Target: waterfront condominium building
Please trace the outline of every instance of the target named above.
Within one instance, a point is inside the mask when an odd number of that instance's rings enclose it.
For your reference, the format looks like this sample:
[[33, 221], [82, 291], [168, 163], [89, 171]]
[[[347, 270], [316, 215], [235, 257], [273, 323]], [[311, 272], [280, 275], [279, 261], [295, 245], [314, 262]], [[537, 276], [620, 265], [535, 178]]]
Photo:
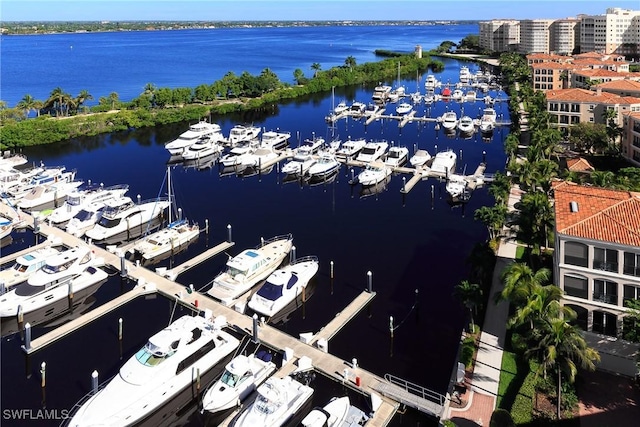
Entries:
[[581, 52], [589, 52], [593, 51], [607, 54], [614, 53], [622, 55], [636, 56], [640, 54], [640, 10], [632, 10], [617, 8], [607, 8], [605, 15], [585, 16], [581, 16], [580, 37], [580, 48]]
[[482, 50], [501, 52], [517, 51], [520, 38], [520, 24], [518, 20], [492, 20], [479, 23], [479, 44]]
[[533, 19], [531, 20], [520, 20], [520, 39], [519, 52], [527, 54], [530, 53], [549, 53], [550, 43], [549, 29], [554, 20], [550, 19]]
[[630, 299], [640, 299], [640, 217], [640, 194], [631, 192], [579, 185], [571, 182], [560, 182], [553, 185], [555, 220], [554, 276], [556, 283], [564, 291], [563, 302], [578, 313], [578, 323], [584, 330], [619, 337], [623, 324], [622, 319], [627, 311], [623, 301]]
[[550, 32], [550, 51], [560, 55], [570, 55], [579, 51], [580, 20], [575, 18], [568, 18], [554, 21], [549, 28]]
[[624, 122], [623, 127], [623, 132], [624, 132], [621, 143], [621, 154], [630, 162], [637, 167], [640, 167], [640, 111], [635, 112], [631, 112], [624, 114], [623, 118]]

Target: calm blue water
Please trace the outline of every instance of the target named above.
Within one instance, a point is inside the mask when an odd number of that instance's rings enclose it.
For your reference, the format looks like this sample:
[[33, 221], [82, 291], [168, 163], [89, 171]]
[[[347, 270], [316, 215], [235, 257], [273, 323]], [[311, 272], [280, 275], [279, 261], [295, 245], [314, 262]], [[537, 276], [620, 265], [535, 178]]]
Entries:
[[435, 47], [445, 40], [457, 42], [469, 34], [478, 34], [477, 25], [454, 25], [450, 26], [375, 26], [329, 27], [247, 28], [141, 32], [68, 34], [33, 36], [0, 36], [0, 99], [12, 107], [27, 94], [41, 100], [47, 99], [53, 89], [59, 87], [74, 96], [85, 89], [95, 97], [87, 105], [97, 104], [98, 98], [117, 92], [121, 100], [129, 100], [139, 95], [148, 82], [160, 87], [194, 87], [203, 83], [211, 83], [221, 78], [229, 71], [240, 74], [244, 71], [257, 75], [265, 68], [270, 68], [285, 82], [293, 83], [293, 71], [298, 68], [311, 77], [311, 63], [318, 62], [324, 69], [343, 64], [347, 56], [353, 56], [359, 64], [376, 60], [373, 52], [377, 49], [412, 52], [416, 45], [421, 45], [425, 51]]
[[[259, 243], [259, 239], [292, 232], [298, 256], [316, 255], [322, 263], [311, 299], [277, 327], [292, 335], [319, 330], [367, 286], [366, 271], [372, 271], [375, 298], [371, 306], [351, 321], [329, 344], [329, 351], [346, 360], [357, 358], [360, 366], [380, 375], [389, 373], [444, 393], [453, 368], [465, 312], [451, 296], [454, 285], [465, 279], [468, 267], [464, 261], [474, 244], [487, 238], [484, 226], [472, 219], [474, 210], [493, 201], [485, 189], [477, 190], [467, 205], [452, 207], [446, 200], [443, 183], [432, 179], [418, 183], [408, 195], [401, 195], [402, 176], [393, 176], [385, 191], [365, 198], [360, 187], [348, 185], [352, 172], [343, 166], [335, 182], [312, 187], [283, 182], [276, 170], [259, 177], [220, 176], [218, 167], [202, 170], [177, 166], [172, 170], [177, 198], [186, 216], [202, 224], [208, 219], [211, 233], [203, 235], [183, 253], [158, 265], [173, 266], [226, 239], [226, 224], [232, 224], [235, 246], [228, 251], [233, 254]], [[173, 306], [161, 297], [134, 301], [24, 360], [18, 334], [1, 339], [2, 409], [68, 409], [90, 389], [92, 370], [98, 370], [101, 381], [115, 375], [120, 366], [153, 334], [169, 322]], [[267, 129], [278, 128], [292, 132], [292, 145], [315, 134], [328, 137], [385, 139], [400, 144], [436, 151], [451, 147], [459, 154], [458, 171], [472, 172], [486, 156], [488, 173], [503, 169], [505, 158], [502, 145], [508, 129], [498, 129], [491, 140], [449, 138], [429, 125], [408, 124], [401, 130], [395, 121], [376, 122], [366, 127], [361, 121], [341, 120], [331, 129], [323, 118], [338, 99], [370, 101], [372, 88], [356, 87], [336, 90], [335, 99], [329, 94], [293, 101], [263, 115], [214, 117], [226, 134], [235, 123], [250, 121]], [[163, 145], [188, 127], [186, 123], [100, 136], [47, 147], [33, 147], [25, 151], [31, 161], [78, 169], [78, 178], [109, 184], [130, 183], [130, 195], [140, 194], [144, 200], [159, 194], [169, 157]], [[226, 256], [218, 256], [179, 277], [177, 282], [202, 288], [223, 268]], [[93, 309], [133, 287], [115, 273], [86, 304]], [[480, 102], [474, 104], [440, 103], [429, 108], [420, 105], [417, 115], [440, 116], [447, 108], [473, 115], [483, 107]], [[318, 377], [313, 404], [322, 405], [341, 387]], [[434, 419], [408, 411], [406, 415], [395, 417], [392, 425], [435, 425]], [[2, 248], [2, 256], [33, 244], [36, 238], [28, 232], [13, 234], [13, 243]], [[177, 418], [168, 415], [169, 420], [196, 426], [213, 424], [192, 410]], [[447, 59], [445, 70], [438, 75], [439, 80], [456, 82], [460, 63]], [[40, 364], [45, 360], [47, 364], [47, 383], [44, 396], [40, 387]], [[410, 92], [423, 85], [425, 76], [419, 76], [419, 84], [414, 78], [402, 82]], [[117, 321], [124, 318], [124, 339], [121, 347], [117, 339]], [[389, 335], [389, 317], [393, 315], [397, 328], [392, 342]], [[25, 425], [20, 421], [3, 417], [2, 425]], [[329, 262], [335, 262], [335, 280], [329, 280]], [[132, 34], [111, 34], [113, 44]], [[508, 118], [507, 104], [498, 105], [497, 112]], [[55, 425], [59, 422], [40, 420], [29, 425]], [[34, 337], [48, 331], [47, 327], [34, 327]], [[145, 33], [150, 38], [159, 33]]]

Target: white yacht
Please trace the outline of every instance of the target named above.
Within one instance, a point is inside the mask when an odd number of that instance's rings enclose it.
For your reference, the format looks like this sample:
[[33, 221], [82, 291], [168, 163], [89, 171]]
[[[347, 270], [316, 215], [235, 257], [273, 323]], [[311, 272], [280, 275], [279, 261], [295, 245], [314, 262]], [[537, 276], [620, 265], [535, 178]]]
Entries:
[[261, 147], [250, 153], [246, 154], [241, 157], [241, 168], [254, 167], [254, 168], [259, 167], [261, 168], [268, 163], [278, 158], [278, 154], [271, 148]]
[[227, 364], [221, 377], [208, 388], [205, 392], [202, 399], [202, 412], [206, 411], [212, 413], [235, 407], [239, 404], [275, 371], [276, 366], [271, 360], [271, 355], [263, 350], [248, 356], [242, 354], [237, 356]]
[[108, 200], [124, 196], [130, 187], [125, 184], [105, 187], [102, 184], [98, 185], [88, 186], [85, 188], [79, 188], [69, 193], [64, 204], [54, 210], [46, 219], [56, 225], [61, 224], [72, 219], [74, 216], [84, 208], [94, 203], [103, 205]]
[[328, 404], [321, 408], [317, 407], [304, 417], [300, 424], [304, 427], [351, 427], [364, 426], [370, 418], [362, 410], [352, 405], [348, 396], [335, 397], [330, 400]]
[[267, 279], [257, 292], [252, 295], [248, 303], [249, 307], [256, 312], [265, 316], [269, 317], [273, 316], [300, 295], [309, 282], [317, 272], [319, 267], [318, 257], [312, 256], [297, 259], [289, 264], [273, 272]]
[[198, 223], [191, 223], [186, 219], [178, 219], [170, 223], [165, 227], [145, 237], [136, 243], [130, 251], [136, 255], [147, 261], [165, 255], [170, 252], [177, 252], [184, 248], [194, 240], [198, 238], [200, 231]]
[[5, 169], [0, 169], [0, 192], [3, 193], [9, 194], [12, 188], [21, 185], [26, 185], [31, 179], [33, 177], [44, 171], [44, 167], [34, 167], [27, 169], [17, 169], [13, 168]]
[[348, 108], [346, 101], [342, 100], [344, 101], [340, 101], [333, 109], [333, 114], [338, 115], [339, 115], [345, 112]]
[[431, 74], [429, 74], [426, 79], [425, 82], [425, 89], [428, 91], [433, 91], [442, 84], [437, 80], [435, 76]]
[[336, 157], [348, 159], [355, 157], [364, 147], [366, 144], [366, 139], [362, 138], [358, 139], [352, 140], [350, 139], [342, 143], [338, 150], [337, 149], [335, 153]]
[[450, 174], [445, 185], [446, 192], [450, 195], [452, 199], [458, 199], [464, 195], [467, 190], [467, 181], [463, 175], [453, 174]]
[[10, 154], [2, 155], [0, 158], [0, 169], [4, 170], [7, 169], [15, 168], [16, 166], [20, 166], [26, 164], [28, 160], [25, 154], [19, 153], [12, 153]]
[[394, 167], [399, 167], [403, 165], [407, 162], [408, 158], [409, 151], [407, 147], [401, 146], [393, 146], [389, 148], [389, 149], [384, 162], [386, 165]]
[[358, 101], [354, 101], [349, 108], [349, 113], [354, 116], [359, 116], [363, 114], [366, 108], [366, 104], [363, 103]]
[[53, 246], [46, 246], [32, 251], [16, 258], [14, 264], [0, 272], [0, 282], [4, 284], [5, 290], [15, 285], [26, 281], [29, 277], [43, 266], [44, 266], [48, 258], [59, 253], [59, 250]]
[[432, 157], [428, 151], [423, 149], [418, 149], [414, 154], [409, 160], [409, 163], [414, 167], [420, 167], [426, 164]]
[[460, 69], [459, 74], [459, 81], [461, 85], [469, 85], [471, 78], [472, 80], [472, 76], [468, 67], [463, 65]]
[[291, 234], [277, 236], [265, 241], [259, 246], [254, 249], [246, 249], [239, 254], [229, 259], [226, 264], [226, 270], [216, 276], [207, 294], [220, 301], [227, 306], [231, 306], [237, 298], [243, 295], [276, 270], [291, 250], [293, 238]]
[[459, 130], [461, 134], [470, 135], [474, 132], [475, 128], [474, 126], [473, 119], [469, 116], [465, 115], [460, 118], [460, 119], [458, 123], [458, 130]]
[[358, 154], [356, 158], [357, 161], [366, 162], [372, 162], [381, 158], [385, 153], [389, 145], [387, 141], [377, 141], [373, 142], [367, 142], [362, 149]]
[[61, 182], [70, 182], [74, 180], [76, 172], [75, 170], [69, 171], [63, 166], [57, 167], [46, 167], [38, 170], [38, 173], [34, 175], [26, 182], [13, 186], [7, 190], [7, 194], [10, 200], [13, 204], [17, 204], [18, 200], [31, 191], [35, 187], [55, 184]]
[[316, 162], [308, 168], [305, 177], [310, 180], [315, 179], [324, 179], [338, 171], [340, 167], [340, 163], [333, 154], [326, 152], [322, 152]]
[[392, 89], [392, 87], [388, 85], [379, 84], [381, 85], [379, 85], [375, 87], [372, 95], [372, 99], [377, 102], [385, 102], [388, 96]]
[[259, 147], [268, 149], [277, 150], [281, 149], [288, 145], [291, 134], [290, 132], [274, 131], [266, 131], [262, 133], [262, 137], [260, 141]]
[[198, 141], [203, 137], [211, 138], [217, 141], [220, 141], [224, 139], [219, 124], [210, 123], [205, 121], [200, 121], [189, 126], [188, 130], [184, 132], [176, 139], [164, 145], [172, 156], [181, 155], [190, 146]]
[[292, 159], [283, 166], [281, 170], [283, 174], [302, 176], [308, 171], [309, 167], [315, 163], [316, 159], [313, 154], [313, 147], [306, 145], [302, 145], [296, 150]]
[[385, 109], [383, 105], [375, 103], [369, 103], [366, 108], [363, 114], [364, 114], [365, 117], [373, 117], [378, 116], [384, 113]]
[[[141, 424], [149, 416], [177, 395], [193, 385], [197, 372], [203, 375], [236, 349], [240, 343], [237, 339], [222, 329], [226, 324], [224, 317], [218, 317], [214, 320], [200, 316], [185, 315], [172, 322], [169, 326], [150, 337], [147, 343], [121, 367], [117, 375], [107, 383], [104, 387], [94, 394], [73, 414], [68, 426], [72, 427], [95, 426], [116, 426], [121, 427]], [[211, 315], [207, 310], [205, 316]]]
[[475, 91], [471, 90], [467, 91], [464, 97], [465, 101], [470, 102], [475, 102], [477, 99], [477, 95]]
[[223, 164], [224, 167], [228, 167], [237, 166], [242, 164], [244, 158], [249, 154], [256, 150], [259, 142], [256, 140], [246, 140], [238, 142], [233, 146], [229, 152], [221, 157], [219, 162]]
[[182, 156], [183, 160], [197, 160], [206, 158], [210, 156], [218, 155], [224, 150], [220, 142], [211, 139], [206, 137], [200, 139], [190, 146], [183, 151]]
[[456, 89], [452, 92], [451, 97], [452, 99], [456, 101], [463, 101], [464, 99], [464, 95], [463, 91], [459, 89]]
[[95, 257], [89, 246], [79, 246], [53, 255], [47, 258], [45, 264], [28, 278], [26, 282], [16, 285], [12, 289], [0, 296], [0, 317], [9, 317], [17, 315], [20, 306], [23, 313], [35, 311], [63, 298], [68, 298], [71, 293], [77, 298], [81, 298], [90, 292], [91, 287], [107, 278], [108, 274], [98, 266], [104, 265], [104, 259]]
[[69, 220], [64, 229], [69, 233], [77, 237], [82, 237], [85, 233], [87, 231], [93, 228], [97, 222], [101, 219], [103, 212], [106, 206], [104, 202], [96, 202], [84, 207]]
[[479, 127], [481, 132], [485, 133], [489, 133], [494, 130], [497, 116], [495, 109], [491, 107], [483, 108], [483, 112], [480, 121]]
[[441, 123], [445, 130], [449, 130], [449, 131], [457, 129], [456, 128], [458, 123], [457, 114], [453, 111], [446, 111], [441, 118]]
[[364, 186], [369, 186], [377, 184], [385, 180], [392, 172], [390, 168], [382, 162], [377, 161], [368, 163], [364, 170], [361, 171], [357, 176], [357, 182]]
[[129, 240], [150, 231], [151, 228], [157, 228], [159, 224], [153, 224], [165, 211], [170, 205], [168, 200], [164, 199], [152, 199], [136, 203], [129, 197], [124, 196], [119, 198], [111, 200], [106, 203], [100, 219], [93, 228], [85, 232], [87, 237], [98, 243], [117, 243]]
[[251, 141], [258, 138], [261, 131], [261, 127], [250, 125], [235, 125], [230, 131], [229, 135], [228, 142], [232, 147], [241, 142], [247, 141]]
[[438, 152], [435, 156], [431, 165], [431, 171], [445, 175], [445, 176], [455, 171], [455, 168], [457, 157], [453, 150], [446, 150], [444, 151]]
[[14, 228], [14, 223], [12, 219], [4, 217], [5, 216], [0, 216], [0, 239], [4, 239], [6, 237], [10, 235]]
[[256, 400], [233, 419], [231, 423], [232, 427], [279, 427], [286, 423], [311, 397], [313, 393], [312, 388], [297, 381], [289, 376], [283, 378], [271, 377], [258, 387]]
[[409, 103], [405, 102], [402, 102], [397, 105], [396, 109], [396, 113], [399, 115], [405, 115], [409, 113], [413, 110], [413, 105]]
[[16, 204], [21, 209], [28, 211], [36, 211], [53, 209], [57, 203], [65, 201], [69, 193], [74, 191], [83, 184], [83, 181], [61, 181], [56, 183], [44, 185], [40, 185], [33, 188], [19, 199]]

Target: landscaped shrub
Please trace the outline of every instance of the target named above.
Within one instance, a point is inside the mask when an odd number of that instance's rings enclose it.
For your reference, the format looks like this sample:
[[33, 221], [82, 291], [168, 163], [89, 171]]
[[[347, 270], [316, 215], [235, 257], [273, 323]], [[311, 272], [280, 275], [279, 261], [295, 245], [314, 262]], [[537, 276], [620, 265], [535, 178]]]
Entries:
[[490, 427], [515, 427], [515, 424], [509, 412], [503, 409], [496, 409], [493, 413], [490, 420]]

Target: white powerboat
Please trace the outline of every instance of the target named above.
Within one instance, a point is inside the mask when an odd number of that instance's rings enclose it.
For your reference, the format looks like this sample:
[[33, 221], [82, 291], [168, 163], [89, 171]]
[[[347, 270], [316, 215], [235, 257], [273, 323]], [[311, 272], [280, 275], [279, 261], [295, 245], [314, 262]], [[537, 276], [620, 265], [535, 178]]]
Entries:
[[449, 131], [457, 129], [456, 128], [458, 123], [457, 114], [453, 111], [446, 111], [441, 118], [441, 123], [445, 130], [449, 130]]
[[189, 245], [194, 240], [198, 238], [200, 231], [198, 223], [191, 223], [186, 219], [179, 219], [170, 223], [165, 227], [145, 237], [134, 245], [130, 250], [131, 252], [147, 261], [161, 256], [171, 252], [177, 252]]
[[382, 162], [375, 161], [368, 164], [357, 176], [357, 182], [364, 186], [369, 186], [377, 184], [381, 182], [392, 173], [391, 169], [386, 165]]
[[19, 153], [10, 153], [12, 154], [7, 154], [0, 157], [0, 169], [9, 169], [26, 164], [28, 160], [25, 154]]
[[34, 187], [27, 193], [22, 196], [17, 202], [17, 206], [21, 209], [29, 211], [49, 210], [56, 206], [57, 203], [65, 201], [69, 193], [74, 191], [83, 184], [83, 181], [61, 181], [53, 184], [43, 185]]
[[304, 427], [351, 427], [364, 426], [370, 418], [360, 409], [351, 405], [348, 395], [341, 397], [335, 397], [330, 400], [328, 404], [321, 408], [317, 407], [304, 417], [300, 424]]
[[346, 101], [343, 100], [336, 105], [333, 110], [333, 114], [338, 115], [339, 115], [345, 112], [348, 108]]
[[120, 368], [119, 373], [100, 390], [89, 398], [73, 415], [67, 426], [73, 427], [94, 426], [106, 426], [121, 427], [141, 424], [145, 419], [187, 388], [192, 387], [198, 371], [202, 376], [238, 347], [240, 341], [221, 328], [227, 324], [224, 318], [219, 317], [212, 321], [201, 316], [184, 315], [162, 330], [150, 337], [146, 344]]
[[405, 115], [409, 113], [413, 110], [413, 105], [409, 103], [405, 102], [402, 102], [397, 105], [396, 109], [396, 113], [400, 115]]
[[468, 67], [463, 65], [460, 69], [459, 74], [459, 81], [461, 85], [469, 85], [471, 78], [472, 80], [472, 76]]
[[47, 246], [42, 248], [36, 249], [17, 258], [12, 266], [1, 271], [0, 272], [0, 282], [4, 284], [5, 290], [15, 285], [25, 281], [45, 264], [48, 258], [59, 253], [58, 249], [52, 246]]
[[349, 113], [354, 116], [359, 116], [363, 114], [366, 108], [366, 104], [362, 103], [363, 102], [354, 101], [349, 108]]
[[103, 205], [108, 200], [124, 196], [130, 187], [125, 184], [106, 187], [99, 185], [89, 186], [83, 189], [79, 188], [69, 193], [64, 204], [53, 211], [46, 219], [52, 223], [58, 225], [70, 220], [79, 212], [84, 208], [94, 203]]
[[224, 167], [230, 167], [237, 166], [242, 164], [244, 158], [249, 154], [256, 150], [259, 142], [256, 140], [244, 140], [236, 143], [230, 150], [227, 154], [223, 155], [220, 159], [220, 163], [222, 163]]
[[200, 121], [189, 126], [188, 130], [184, 132], [176, 139], [164, 145], [172, 156], [181, 155], [190, 146], [204, 137], [211, 138], [217, 141], [222, 141], [224, 138], [222, 134], [220, 126], [217, 124], [211, 123], [204, 121]]
[[268, 163], [278, 158], [278, 154], [271, 148], [263, 148], [261, 147], [252, 152], [245, 155], [241, 157], [241, 162], [240, 164], [243, 169], [249, 167], [262, 167]]
[[445, 185], [446, 192], [450, 195], [452, 199], [457, 199], [464, 195], [467, 189], [467, 181], [464, 176], [451, 173], [449, 176]]
[[227, 306], [231, 306], [236, 299], [246, 293], [276, 270], [291, 250], [293, 237], [289, 234], [277, 236], [265, 241], [259, 246], [254, 249], [246, 249], [239, 254], [229, 259], [226, 264], [226, 270], [217, 275], [213, 281], [212, 287], [207, 291], [208, 295], [220, 301]]
[[352, 158], [358, 154], [362, 150], [366, 144], [366, 139], [362, 138], [358, 138], [360, 139], [350, 140], [350, 139], [342, 143], [340, 147], [336, 150], [335, 155], [340, 158], [344, 158], [347, 159]]
[[456, 89], [452, 92], [451, 97], [452, 99], [456, 101], [463, 101], [464, 99], [464, 95], [463, 91], [459, 89]]
[[409, 151], [407, 147], [401, 146], [394, 146], [390, 147], [385, 159], [384, 162], [386, 165], [394, 167], [399, 167], [403, 165], [407, 162], [408, 158]]
[[290, 132], [272, 131], [263, 132], [259, 147], [268, 149], [277, 150], [281, 149], [288, 145], [291, 134]]
[[432, 157], [428, 151], [423, 149], [418, 149], [414, 154], [409, 160], [409, 163], [414, 167], [420, 167], [426, 164]]
[[98, 266], [104, 265], [104, 259], [95, 257], [89, 246], [79, 246], [53, 255], [47, 258], [45, 264], [27, 279], [27, 281], [17, 285], [0, 297], [0, 317], [9, 317], [17, 315], [19, 308], [24, 313], [32, 312], [58, 300], [72, 296], [81, 298], [90, 292], [89, 288], [107, 278], [108, 274]]
[[25, 185], [36, 175], [44, 171], [44, 167], [35, 167], [27, 169], [18, 169], [12, 168], [4, 169], [0, 169], [0, 192], [3, 193], [9, 194], [12, 188], [21, 185]]
[[312, 256], [297, 259], [293, 262], [273, 272], [267, 279], [257, 292], [252, 295], [248, 303], [249, 307], [256, 312], [269, 317], [273, 316], [300, 295], [309, 282], [317, 272], [319, 267], [318, 257]]
[[475, 91], [471, 90], [470, 90], [466, 92], [465, 97], [465, 101], [470, 102], [475, 102], [477, 98], [477, 95]]
[[444, 151], [438, 152], [435, 156], [431, 165], [431, 171], [445, 175], [445, 176], [454, 172], [456, 164], [457, 156], [453, 150], [446, 150]]
[[428, 91], [433, 91], [442, 84], [436, 79], [434, 75], [430, 74], [426, 77], [425, 84], [425, 89]]
[[97, 222], [101, 219], [103, 212], [106, 206], [104, 202], [96, 202], [84, 207], [69, 220], [64, 229], [69, 233], [77, 237], [82, 237], [85, 233], [87, 231], [93, 228]]
[[372, 95], [372, 99], [377, 102], [385, 102], [388, 96], [392, 89], [392, 86], [380, 84], [374, 88], [374, 91]]
[[491, 107], [483, 108], [483, 113], [481, 117], [479, 127], [481, 132], [485, 133], [489, 133], [494, 130], [497, 116], [495, 109]]
[[322, 152], [316, 162], [308, 168], [305, 177], [308, 179], [323, 179], [329, 176], [338, 171], [340, 167], [340, 163], [333, 154], [326, 152]]
[[202, 412], [206, 411], [212, 413], [231, 408], [237, 406], [275, 371], [276, 366], [271, 360], [271, 355], [265, 351], [261, 351], [256, 354], [248, 355], [238, 355], [227, 364], [221, 377], [206, 390], [202, 399]]
[[251, 141], [258, 138], [261, 131], [261, 127], [250, 125], [235, 125], [230, 131], [228, 140], [229, 144], [233, 147], [237, 144], [241, 142], [247, 141]]
[[375, 142], [367, 142], [362, 149], [358, 154], [356, 158], [357, 161], [366, 162], [372, 162], [379, 159], [383, 156], [387, 149], [389, 145], [386, 141], [377, 141]]
[[473, 119], [469, 116], [465, 115], [460, 118], [460, 119], [458, 123], [458, 130], [459, 130], [461, 134], [470, 135], [474, 132], [475, 128], [474, 126]]
[[13, 186], [7, 190], [7, 194], [10, 200], [13, 204], [17, 204], [18, 200], [28, 193], [34, 188], [40, 186], [44, 186], [54, 184], [61, 182], [70, 182], [74, 180], [76, 172], [75, 170], [69, 171], [63, 166], [57, 167], [46, 167], [38, 170], [38, 173], [32, 176], [28, 182]]
[[310, 166], [314, 164], [316, 160], [313, 154], [313, 147], [306, 145], [302, 145], [297, 149], [293, 158], [282, 167], [281, 172], [287, 175], [294, 175], [303, 176], [308, 170]]
[[129, 197], [124, 196], [119, 198], [111, 200], [106, 203], [100, 219], [93, 228], [85, 232], [87, 237], [98, 243], [117, 243], [129, 240], [150, 231], [161, 224], [154, 224], [170, 205], [168, 200], [164, 199], [152, 199], [143, 201], [137, 204]]
[[289, 376], [283, 378], [271, 377], [258, 387], [256, 400], [233, 419], [230, 425], [234, 427], [279, 427], [286, 423], [311, 397], [313, 393], [312, 388], [297, 381]]
[[375, 103], [369, 103], [366, 108], [363, 114], [364, 114], [365, 117], [372, 117], [380, 115], [385, 111], [385, 109], [383, 105]]
[[182, 156], [183, 160], [195, 160], [202, 159], [219, 154], [223, 151], [223, 147], [219, 142], [207, 137], [203, 137], [183, 151]]
[[12, 219], [4, 217], [5, 216], [0, 216], [0, 239], [4, 239], [6, 237], [10, 235], [14, 228], [14, 223]]

